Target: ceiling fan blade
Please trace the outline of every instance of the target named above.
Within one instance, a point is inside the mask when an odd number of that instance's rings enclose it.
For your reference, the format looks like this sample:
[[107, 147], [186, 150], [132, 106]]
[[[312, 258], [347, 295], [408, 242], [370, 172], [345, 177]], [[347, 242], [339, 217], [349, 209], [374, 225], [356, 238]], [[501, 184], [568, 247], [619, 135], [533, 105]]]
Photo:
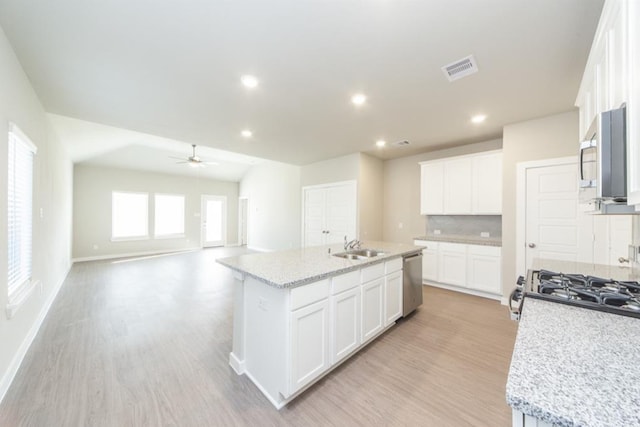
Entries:
[[168, 158], [173, 159], [180, 160], [184, 161], [185, 159], [184, 157], [168, 156]]
[[186, 164], [191, 162], [188, 161], [178, 161], [180, 162], [175, 162], [175, 164]]
[[202, 161], [204, 162], [200, 162], [206, 165], [219, 165], [219, 163], [214, 161]]

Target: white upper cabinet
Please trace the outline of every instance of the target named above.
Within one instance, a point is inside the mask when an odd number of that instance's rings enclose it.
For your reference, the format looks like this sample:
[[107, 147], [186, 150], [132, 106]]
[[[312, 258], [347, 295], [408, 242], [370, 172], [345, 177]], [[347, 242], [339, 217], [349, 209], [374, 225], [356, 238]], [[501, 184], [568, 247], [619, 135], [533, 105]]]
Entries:
[[472, 160], [468, 157], [461, 157], [445, 161], [444, 166], [444, 213], [449, 214], [470, 214], [472, 211], [472, 205], [471, 201], [472, 197], [471, 179], [472, 171]]
[[500, 215], [502, 211], [502, 153], [498, 152], [488, 154], [475, 156], [472, 159], [473, 165], [472, 169], [473, 173], [472, 180], [472, 209], [475, 214], [489, 214]]
[[444, 162], [432, 162], [421, 164], [421, 215], [434, 214], [441, 214], [444, 210]]
[[595, 35], [576, 101], [576, 105], [580, 110], [580, 138], [584, 138], [587, 130], [594, 119], [601, 112], [617, 108], [625, 103], [627, 107], [627, 146], [628, 204], [640, 205], [640, 2], [624, 0], [606, 0]]
[[426, 215], [468, 215], [473, 214], [500, 215], [502, 204], [502, 154], [500, 150], [472, 155], [455, 157], [419, 163], [421, 167], [421, 214]]

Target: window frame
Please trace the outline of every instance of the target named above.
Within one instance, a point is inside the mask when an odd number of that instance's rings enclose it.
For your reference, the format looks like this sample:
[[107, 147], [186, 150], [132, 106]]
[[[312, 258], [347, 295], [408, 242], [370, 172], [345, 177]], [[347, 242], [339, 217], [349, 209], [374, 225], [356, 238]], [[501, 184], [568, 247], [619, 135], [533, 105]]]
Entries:
[[[23, 304], [39, 282], [33, 278], [33, 252], [34, 206], [34, 190], [36, 166], [35, 159], [38, 149], [28, 136], [22, 132], [15, 123], [9, 122], [7, 137], [7, 214], [7, 302], [6, 313], [9, 320], [18, 308]], [[17, 183], [27, 183], [19, 190], [27, 192], [18, 196], [16, 183]], [[28, 157], [28, 167], [25, 169], [25, 164], [17, 164], [16, 160], [23, 160]], [[24, 250], [25, 236], [28, 240], [26, 253]], [[20, 216], [20, 223], [11, 220]], [[26, 169], [27, 173], [23, 176], [17, 176]], [[25, 262], [22, 258], [25, 254], [29, 259]], [[17, 262], [12, 257], [17, 252]], [[16, 281], [10, 278], [17, 274]], [[18, 215], [22, 209], [24, 215]], [[17, 269], [10, 267], [17, 264]], [[28, 155], [19, 159], [17, 155], [24, 156]], [[21, 207], [15, 208], [18, 203]]]
[[[186, 235], [186, 195], [182, 194], [172, 193], [154, 193], [153, 202], [154, 200], [153, 213], [154, 222], [153, 229], [153, 238], [158, 240], [178, 238], [184, 238]], [[182, 233], [158, 234], [157, 231], [157, 223], [158, 225], [157, 217], [158, 213], [157, 204], [157, 197], [159, 196], [180, 197], [182, 200]]]
[[[150, 239], [149, 230], [149, 192], [128, 191], [116, 190], [111, 190], [111, 241], [113, 242], [134, 241], [149, 240]], [[145, 224], [146, 234], [142, 235], [122, 236], [114, 236], [114, 219], [115, 217], [114, 213], [115, 207], [114, 200], [114, 196], [116, 193], [123, 194], [144, 196], [146, 200], [145, 207]]]

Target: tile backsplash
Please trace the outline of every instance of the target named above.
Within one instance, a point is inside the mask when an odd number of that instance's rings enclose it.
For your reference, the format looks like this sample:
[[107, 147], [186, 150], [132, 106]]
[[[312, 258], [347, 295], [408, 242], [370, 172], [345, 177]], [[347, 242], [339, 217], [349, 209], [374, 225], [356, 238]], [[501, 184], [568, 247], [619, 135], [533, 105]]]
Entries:
[[502, 232], [502, 217], [499, 215], [428, 215], [426, 218], [426, 235], [440, 234], [444, 235], [467, 236], [480, 237], [481, 233], [489, 233], [490, 236], [482, 235], [484, 237], [501, 238]]

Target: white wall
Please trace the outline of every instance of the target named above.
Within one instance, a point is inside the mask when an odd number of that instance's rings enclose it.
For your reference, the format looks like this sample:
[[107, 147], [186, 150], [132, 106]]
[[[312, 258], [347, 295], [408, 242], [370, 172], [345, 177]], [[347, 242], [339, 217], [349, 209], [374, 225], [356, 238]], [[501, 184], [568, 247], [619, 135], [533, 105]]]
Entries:
[[498, 149], [502, 147], [502, 141], [498, 139], [479, 143], [471, 144], [453, 148], [435, 151], [385, 161], [383, 167], [384, 184], [383, 189], [383, 206], [382, 233], [384, 241], [412, 244], [414, 238], [425, 235], [426, 229], [426, 221], [425, 216], [420, 215], [420, 171], [419, 162]]
[[[74, 169], [74, 210], [73, 233], [73, 255], [74, 259], [115, 256], [140, 253], [163, 252], [196, 248], [200, 248], [200, 216], [202, 195], [219, 195], [227, 197], [227, 245], [237, 245], [238, 233], [238, 183], [123, 169], [86, 165], [76, 165]], [[149, 231], [151, 238], [146, 240], [120, 241], [111, 242], [111, 200], [113, 191], [124, 191], [145, 192], [149, 194], [149, 202], [152, 207], [154, 193], [177, 194], [185, 196], [185, 236], [181, 238], [153, 239], [154, 211], [149, 207]]]
[[240, 183], [239, 196], [248, 198], [248, 247], [255, 249], [271, 251], [291, 249], [300, 247], [301, 237], [301, 172], [300, 167], [276, 162], [265, 162], [251, 168], [245, 175]]
[[356, 153], [303, 166], [301, 169], [301, 187], [325, 184], [344, 181], [354, 180], [358, 180], [359, 176], [360, 154]]
[[506, 295], [514, 287], [517, 277], [526, 273], [522, 271], [516, 271], [516, 199], [517, 163], [522, 162], [578, 155], [579, 138], [578, 133], [578, 111], [572, 111], [542, 118], [505, 126], [503, 134], [503, 207], [502, 222], [503, 294]]
[[[72, 165], [65, 149], [53, 132], [43, 108], [20, 65], [3, 31], [0, 29], [0, 157], [1, 170], [7, 171], [7, 151], [8, 121], [16, 123], [39, 148], [34, 164], [33, 225], [33, 278], [42, 282], [42, 292], [36, 290], [10, 320], [4, 314], [8, 298], [7, 291], [7, 173], [0, 173], [0, 242], [0, 277], [5, 278], [0, 281], [0, 399], [3, 397], [50, 304], [66, 276], [71, 264], [72, 170]], [[40, 208], [43, 214], [40, 218]]]
[[360, 154], [358, 181], [358, 216], [359, 238], [364, 241], [373, 240], [382, 240], [383, 206], [384, 174], [384, 170], [383, 161], [374, 157], [364, 154]]

